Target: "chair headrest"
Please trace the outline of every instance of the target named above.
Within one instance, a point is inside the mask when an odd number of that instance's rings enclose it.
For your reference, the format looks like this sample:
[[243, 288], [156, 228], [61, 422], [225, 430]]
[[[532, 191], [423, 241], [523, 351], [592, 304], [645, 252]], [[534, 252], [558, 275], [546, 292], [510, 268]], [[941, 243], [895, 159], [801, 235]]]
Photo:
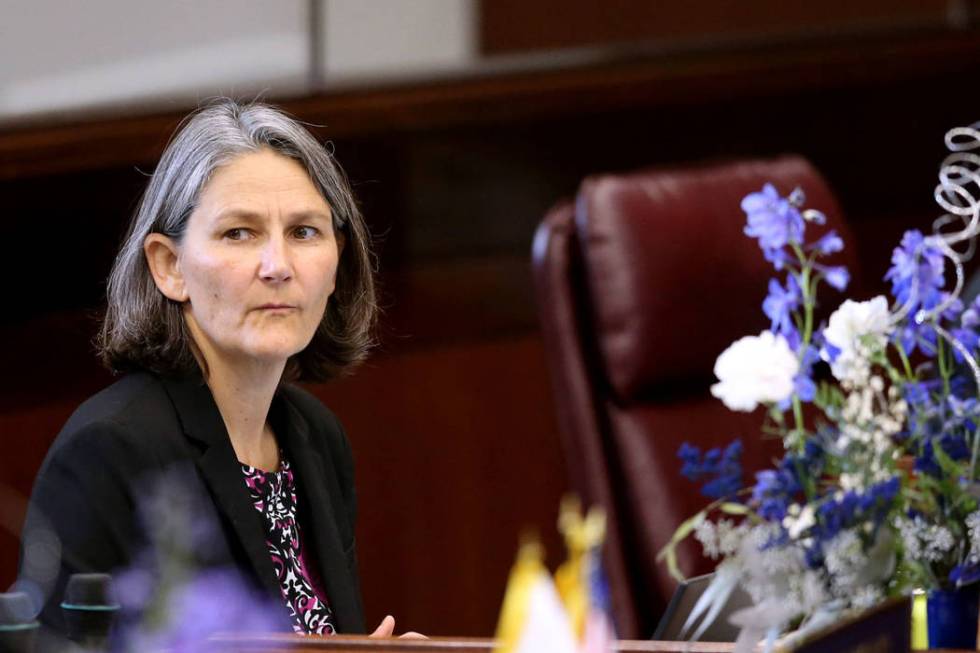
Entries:
[[[616, 398], [627, 403], [677, 381], [709, 379], [716, 357], [739, 336], [757, 334], [769, 324], [761, 309], [769, 278], [777, 276], [754, 240], [744, 235], [745, 216], [740, 207], [742, 198], [770, 181], [784, 197], [799, 186], [806, 194], [806, 207], [819, 209], [828, 216], [827, 226], [808, 225], [808, 234], [835, 228], [847, 242], [848, 236], [839, 207], [825, 181], [807, 161], [794, 155], [775, 159], [745, 161], [678, 170], [651, 170], [622, 175], [605, 175], [586, 178], [577, 197], [575, 222], [581, 245], [595, 333], [607, 378]], [[841, 263], [854, 261], [853, 252], [845, 250]], [[837, 305], [837, 299], [824, 294], [825, 301]]]

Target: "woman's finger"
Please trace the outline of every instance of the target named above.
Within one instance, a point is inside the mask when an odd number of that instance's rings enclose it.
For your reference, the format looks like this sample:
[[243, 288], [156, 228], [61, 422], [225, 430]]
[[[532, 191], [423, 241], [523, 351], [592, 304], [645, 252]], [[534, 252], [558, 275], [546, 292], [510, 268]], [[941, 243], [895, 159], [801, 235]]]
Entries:
[[399, 636], [400, 639], [422, 639], [424, 640], [429, 638], [424, 635], [413, 631], [409, 631]]
[[395, 625], [395, 620], [391, 615], [387, 615], [376, 629], [369, 637], [382, 638], [391, 637], [393, 633]]

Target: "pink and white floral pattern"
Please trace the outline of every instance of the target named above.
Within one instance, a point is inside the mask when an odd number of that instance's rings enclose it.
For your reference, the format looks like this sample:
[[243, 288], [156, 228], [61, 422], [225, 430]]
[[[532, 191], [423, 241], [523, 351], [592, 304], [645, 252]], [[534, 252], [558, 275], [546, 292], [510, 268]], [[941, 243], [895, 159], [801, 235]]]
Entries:
[[275, 472], [268, 472], [243, 464], [242, 469], [254, 506], [262, 516], [267, 536], [267, 547], [279, 582], [282, 595], [293, 621], [293, 631], [302, 634], [335, 634], [333, 615], [317, 572], [308, 562], [309, 556], [305, 555], [304, 541], [297, 518], [297, 495], [294, 476], [288, 461], [283, 459], [280, 469]]

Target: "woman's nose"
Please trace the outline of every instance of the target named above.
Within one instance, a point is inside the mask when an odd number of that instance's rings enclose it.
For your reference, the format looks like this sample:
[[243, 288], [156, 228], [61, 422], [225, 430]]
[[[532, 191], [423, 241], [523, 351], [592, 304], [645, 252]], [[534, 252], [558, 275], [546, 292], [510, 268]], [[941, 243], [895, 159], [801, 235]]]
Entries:
[[292, 268], [289, 250], [284, 238], [274, 237], [269, 239], [262, 249], [259, 273], [260, 277], [267, 282], [280, 283], [292, 278]]

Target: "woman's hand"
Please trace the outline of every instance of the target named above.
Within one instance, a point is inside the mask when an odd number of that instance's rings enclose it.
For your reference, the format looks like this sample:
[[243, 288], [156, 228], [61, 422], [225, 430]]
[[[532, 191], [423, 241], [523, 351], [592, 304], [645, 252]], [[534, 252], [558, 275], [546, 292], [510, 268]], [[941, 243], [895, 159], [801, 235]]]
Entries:
[[[395, 620], [391, 615], [387, 615], [382, 621], [380, 625], [368, 636], [375, 638], [385, 638], [393, 636], [395, 624]], [[410, 631], [399, 636], [399, 638], [408, 639], [427, 639], [427, 637], [419, 633]]]

